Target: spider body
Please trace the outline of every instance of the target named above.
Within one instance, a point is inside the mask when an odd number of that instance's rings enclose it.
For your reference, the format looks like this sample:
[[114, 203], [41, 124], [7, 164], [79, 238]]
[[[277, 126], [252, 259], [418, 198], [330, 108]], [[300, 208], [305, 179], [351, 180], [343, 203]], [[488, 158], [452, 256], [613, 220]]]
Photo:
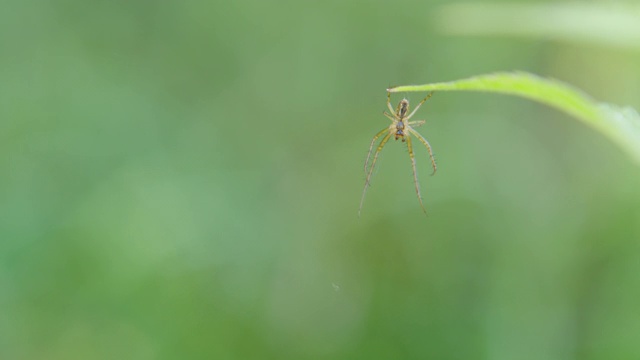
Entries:
[[404, 139], [405, 134], [404, 133], [404, 129], [405, 127], [403, 122], [402, 121], [398, 121], [398, 125], [397, 123], [396, 128], [395, 140], [397, 140], [400, 138], [402, 138], [402, 142], [405, 142], [405, 137]]
[[[386, 111], [382, 113], [391, 120], [392, 124], [375, 135], [372, 140], [364, 169], [365, 169], [366, 179], [360, 205], [359, 214], [360, 214], [364, 200], [376, 162], [380, 153], [392, 135], [396, 140], [402, 139], [402, 143], [406, 142], [412, 166], [415, 188], [422, 210], [426, 213], [420, 192], [417, 174], [414, 154], [411, 141], [411, 135], [415, 136], [427, 149], [429, 154], [433, 170], [433, 175], [436, 171], [436, 165], [429, 142], [416, 131], [412, 128], [424, 125], [425, 120], [409, 121], [423, 103], [433, 95], [433, 92], [429, 93], [416, 107], [411, 113], [408, 99], [402, 99], [394, 112], [390, 102], [390, 92], [388, 92], [387, 101], [387, 105], [390, 115]], [[377, 147], [371, 159], [371, 155], [376, 142], [383, 134], [384, 136]], [[370, 158], [372, 164], [369, 166]]]
[[396, 128], [397, 130], [395, 136], [395, 141], [402, 137], [402, 142], [406, 142], [405, 137], [404, 129], [405, 131], [405, 125], [403, 120], [406, 116], [409, 109], [409, 102], [407, 99], [403, 99], [399, 104], [397, 109], [395, 118], [397, 119]]
[[406, 99], [402, 99], [399, 104], [396, 113], [398, 118], [401, 119], [405, 117], [409, 109], [409, 101], [405, 98]]

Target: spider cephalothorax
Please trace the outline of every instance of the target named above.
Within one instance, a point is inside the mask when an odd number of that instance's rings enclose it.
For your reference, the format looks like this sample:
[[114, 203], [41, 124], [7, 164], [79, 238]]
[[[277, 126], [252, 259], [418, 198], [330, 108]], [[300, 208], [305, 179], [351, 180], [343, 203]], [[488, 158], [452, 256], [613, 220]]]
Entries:
[[[414, 178], [415, 189], [422, 209], [426, 213], [420, 192], [415, 162], [414, 154], [411, 142], [411, 135], [415, 136], [419, 141], [423, 143], [428, 150], [433, 170], [434, 175], [436, 171], [436, 165], [429, 142], [412, 128], [425, 124], [425, 120], [407, 121], [413, 116], [423, 103], [433, 95], [433, 92], [429, 93], [416, 107], [412, 112], [409, 112], [410, 107], [408, 99], [402, 99], [394, 112], [390, 102], [391, 93], [388, 91], [387, 104], [390, 114], [385, 111], [384, 115], [392, 121], [392, 124], [375, 135], [371, 142], [369, 151], [365, 165], [366, 180], [360, 204], [359, 215], [361, 210], [373, 170], [379, 154], [392, 135], [397, 140], [401, 138], [403, 142], [407, 143], [408, 150], [411, 161]], [[383, 135], [385, 135], [379, 144], [374, 154], [370, 168], [368, 165], [375, 142]]]

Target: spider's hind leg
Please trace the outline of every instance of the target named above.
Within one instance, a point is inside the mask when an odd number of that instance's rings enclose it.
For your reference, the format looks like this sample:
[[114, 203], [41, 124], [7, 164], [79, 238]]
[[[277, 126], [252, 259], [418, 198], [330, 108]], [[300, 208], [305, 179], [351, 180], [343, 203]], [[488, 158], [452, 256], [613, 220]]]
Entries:
[[391, 105], [391, 92], [387, 91], [387, 104], [389, 111], [390, 109], [391, 114], [395, 114], [395, 111]]
[[395, 117], [393, 115], [389, 114], [385, 111], [383, 111], [383, 113], [387, 118], [393, 122], [396, 121]]
[[417, 105], [414, 109], [406, 118], [407, 120], [411, 118], [416, 112], [424, 102], [425, 102], [431, 97], [432, 97], [434, 92], [432, 91]]

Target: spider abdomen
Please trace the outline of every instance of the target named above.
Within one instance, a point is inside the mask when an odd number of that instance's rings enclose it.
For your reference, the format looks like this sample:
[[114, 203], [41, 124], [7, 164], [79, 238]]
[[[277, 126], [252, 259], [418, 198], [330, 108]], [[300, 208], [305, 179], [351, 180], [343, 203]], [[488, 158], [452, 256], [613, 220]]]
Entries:
[[398, 117], [400, 118], [404, 118], [406, 115], [409, 109], [409, 102], [407, 99], [403, 99], [399, 104], [397, 112]]

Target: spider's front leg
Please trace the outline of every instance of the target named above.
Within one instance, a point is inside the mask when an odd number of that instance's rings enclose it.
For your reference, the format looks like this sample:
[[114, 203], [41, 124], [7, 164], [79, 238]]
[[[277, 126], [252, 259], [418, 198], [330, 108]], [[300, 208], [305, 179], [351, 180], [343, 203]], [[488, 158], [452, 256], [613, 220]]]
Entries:
[[437, 168], [435, 160], [432, 151], [431, 147], [428, 141], [420, 134], [416, 131], [410, 128], [408, 133], [410, 133], [417, 137], [423, 144], [427, 148], [430, 158], [433, 170], [433, 173], [430, 175], [435, 175]]
[[[380, 152], [381, 152], [385, 145], [391, 137], [392, 133], [388, 132], [386, 136], [382, 140], [378, 146], [374, 154], [372, 161], [371, 166], [368, 171], [367, 174], [363, 191], [358, 213], [358, 216], [360, 216], [361, 211], [366, 193], [368, 187], [370, 182], [370, 179]], [[379, 136], [385, 131], [388, 131], [388, 129], [385, 129], [376, 135]], [[368, 164], [369, 156], [368, 155], [367, 162]], [[365, 167], [367, 166], [365, 163]], [[375, 142], [375, 137], [374, 140]]]
[[367, 169], [372, 150], [377, 139], [381, 136], [387, 131], [388, 131], [388, 128], [385, 128], [376, 134], [373, 138], [371, 142], [367, 157], [365, 163], [364, 168], [365, 174], [367, 173]]
[[420, 204], [421, 208], [426, 215], [426, 210], [424, 206], [419, 187], [418, 177], [417, 174], [416, 163], [414, 153], [412, 147], [411, 138], [409, 134], [407, 134], [406, 139], [409, 154], [412, 166], [415, 188]]

